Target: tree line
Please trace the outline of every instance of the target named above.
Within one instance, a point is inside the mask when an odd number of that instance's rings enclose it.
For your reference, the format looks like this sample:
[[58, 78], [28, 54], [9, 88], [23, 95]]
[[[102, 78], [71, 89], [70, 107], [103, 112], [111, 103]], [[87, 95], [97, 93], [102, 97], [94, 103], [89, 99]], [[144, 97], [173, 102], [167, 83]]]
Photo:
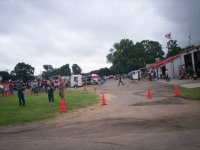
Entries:
[[[2, 79], [2, 83], [3, 82], [7, 81], [11, 79], [12, 80], [16, 80], [21, 79], [25, 82], [29, 80], [33, 80], [35, 78], [34, 74], [35, 68], [30, 65], [23, 62], [22, 63], [18, 63], [10, 73], [10, 75], [8, 72], [4, 71], [0, 71], [0, 75]], [[72, 73], [74, 74], [81, 74], [82, 70], [79, 66], [80, 65], [74, 64], [72, 66], [72, 72], [71, 71], [69, 63], [64, 65], [58, 68], [53, 68], [53, 66], [51, 65], [43, 65], [44, 71], [42, 73], [42, 77], [46, 79], [52, 76], [60, 75], [63, 76], [71, 76]]]
[[68, 64], [66, 64], [58, 68], [53, 68], [53, 66], [51, 65], [43, 65], [43, 67], [45, 71], [42, 72], [42, 76], [43, 78], [47, 78], [51, 76], [61, 75], [62, 76], [71, 76], [71, 74], [78, 75], [76, 74], [81, 74], [82, 72], [82, 70], [79, 65], [75, 64], [72, 65], [72, 73], [70, 67], [70, 65]]
[[140, 68], [145, 68], [147, 63], [148, 64], [155, 63], [156, 61], [160, 61], [164, 59], [172, 56], [177, 54], [183, 50], [185, 50], [178, 46], [177, 41], [178, 40], [169, 40], [167, 43], [167, 48], [168, 50], [166, 55], [166, 57], [164, 52], [160, 43], [156, 41], [146, 40], [140, 41], [142, 42], [137, 42], [134, 44], [132, 40], [128, 39], [122, 39], [119, 43], [114, 43], [113, 47], [109, 49], [109, 52], [106, 57], [107, 58], [107, 62], [112, 64], [111, 69], [110, 67], [110, 72], [114, 72], [112, 73], [117, 74], [127, 73], [133, 70], [136, 70]]

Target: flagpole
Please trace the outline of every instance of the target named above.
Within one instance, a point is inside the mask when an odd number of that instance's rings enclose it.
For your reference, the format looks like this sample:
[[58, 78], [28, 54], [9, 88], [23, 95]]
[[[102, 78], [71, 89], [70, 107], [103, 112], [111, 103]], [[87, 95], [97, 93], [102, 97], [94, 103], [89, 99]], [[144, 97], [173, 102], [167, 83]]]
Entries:
[[172, 40], [171, 35], [171, 31], [170, 33], [165, 35], [165, 36], [168, 40], [166, 49], [167, 47], [168, 51], [170, 51], [169, 47], [170, 43]]
[[191, 33], [190, 31], [189, 38], [189, 46], [191, 46]]

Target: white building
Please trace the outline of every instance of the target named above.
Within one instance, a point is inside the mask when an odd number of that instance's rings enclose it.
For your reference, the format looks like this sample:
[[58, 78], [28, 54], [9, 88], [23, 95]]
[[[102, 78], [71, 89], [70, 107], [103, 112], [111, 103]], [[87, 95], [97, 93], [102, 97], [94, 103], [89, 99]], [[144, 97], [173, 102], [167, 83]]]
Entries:
[[160, 77], [165, 74], [166, 69], [168, 69], [168, 73], [170, 77], [170, 78], [179, 77], [179, 72], [181, 69], [188, 70], [190, 69], [197, 73], [199, 76], [200, 74], [200, 45], [185, 50], [174, 56], [172, 56], [161, 61], [151, 64], [147, 64], [147, 66], [145, 67], [150, 68], [156, 70], [157, 76]]

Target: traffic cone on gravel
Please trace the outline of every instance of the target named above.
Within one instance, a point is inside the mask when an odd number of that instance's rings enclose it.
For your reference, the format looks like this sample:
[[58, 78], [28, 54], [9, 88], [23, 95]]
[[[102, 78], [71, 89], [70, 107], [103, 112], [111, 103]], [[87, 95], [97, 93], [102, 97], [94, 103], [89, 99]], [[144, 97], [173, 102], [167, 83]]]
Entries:
[[175, 96], [178, 97], [179, 95], [179, 90], [177, 86], [175, 89]]
[[107, 105], [106, 102], [104, 95], [103, 93], [102, 98], [102, 105]]
[[65, 105], [65, 100], [66, 99], [62, 98], [61, 103], [60, 112], [67, 112]]
[[147, 99], [152, 99], [151, 93], [149, 88], [147, 94]]

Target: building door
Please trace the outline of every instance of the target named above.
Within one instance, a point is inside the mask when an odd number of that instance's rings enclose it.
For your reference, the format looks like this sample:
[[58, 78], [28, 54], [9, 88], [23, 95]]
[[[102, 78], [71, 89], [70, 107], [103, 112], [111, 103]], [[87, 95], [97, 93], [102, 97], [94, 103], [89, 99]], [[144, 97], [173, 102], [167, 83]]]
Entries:
[[162, 78], [165, 76], [166, 66], [164, 66], [161, 68], [162, 72]]
[[200, 76], [200, 51], [196, 51], [198, 52], [194, 52], [194, 60], [195, 66], [195, 70], [198, 76]]
[[192, 70], [193, 66], [192, 61], [192, 57], [191, 52], [190, 54], [184, 55], [185, 65], [186, 71], [190, 71], [189, 72]]

